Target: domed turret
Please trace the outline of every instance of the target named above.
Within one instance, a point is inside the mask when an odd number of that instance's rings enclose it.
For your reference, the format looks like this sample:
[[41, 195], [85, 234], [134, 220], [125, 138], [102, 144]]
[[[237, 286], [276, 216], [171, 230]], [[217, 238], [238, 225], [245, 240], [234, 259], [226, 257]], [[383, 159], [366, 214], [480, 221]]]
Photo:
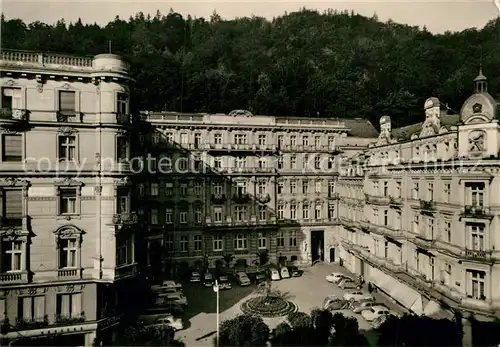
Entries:
[[482, 68], [481, 67], [478, 75], [474, 80], [474, 92], [477, 93], [483, 93], [487, 92], [487, 78], [483, 75], [482, 70]]

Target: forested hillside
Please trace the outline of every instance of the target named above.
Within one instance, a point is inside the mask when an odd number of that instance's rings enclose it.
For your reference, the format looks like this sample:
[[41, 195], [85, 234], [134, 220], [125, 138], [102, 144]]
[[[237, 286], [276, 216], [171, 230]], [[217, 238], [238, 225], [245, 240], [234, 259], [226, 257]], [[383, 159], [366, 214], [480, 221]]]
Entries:
[[131, 64], [136, 80], [135, 97], [137, 109], [220, 112], [228, 112], [233, 109], [248, 109], [257, 114], [333, 117], [367, 117], [376, 124], [382, 114], [390, 115], [399, 126], [421, 120], [423, 103], [427, 97], [436, 96], [456, 111], [472, 90], [472, 81], [477, 74], [482, 55], [483, 72], [489, 78], [491, 94], [500, 95], [500, 20], [490, 22], [481, 30], [471, 29], [458, 33], [434, 35], [425, 30], [391, 22], [381, 23], [376, 19], [345, 12], [320, 13], [304, 10], [271, 20], [257, 17], [223, 21], [215, 12], [210, 19], [184, 17], [174, 12], [149, 18], [140, 13], [126, 20], [116, 19], [104, 27], [60, 21], [53, 26], [38, 22], [28, 24], [18, 20], [2, 20], [2, 48], [92, 55], [107, 52], [111, 39], [112, 52], [124, 56]]

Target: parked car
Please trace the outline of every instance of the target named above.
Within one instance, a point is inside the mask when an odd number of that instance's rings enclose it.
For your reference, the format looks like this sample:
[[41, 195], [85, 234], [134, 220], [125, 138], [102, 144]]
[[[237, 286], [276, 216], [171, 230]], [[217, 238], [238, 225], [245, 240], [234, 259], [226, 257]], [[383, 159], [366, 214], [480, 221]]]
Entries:
[[340, 276], [331, 283], [333, 283], [339, 285], [341, 281], [345, 280], [348, 279], [346, 280], [351, 280], [355, 281], [350, 277], [345, 275], [342, 275]]
[[374, 300], [374, 298], [371, 294], [360, 292], [362, 291], [352, 291], [354, 292], [345, 293], [343, 297], [345, 301], [369, 301]]
[[269, 271], [269, 276], [272, 281], [281, 280], [280, 272], [275, 268], [270, 268]]
[[187, 299], [182, 293], [175, 293], [171, 294], [167, 294], [165, 297], [165, 303], [168, 304], [173, 303], [186, 306], [188, 304]]
[[351, 310], [355, 313], [360, 313], [365, 310], [369, 309], [375, 306], [384, 306], [379, 303], [377, 303], [373, 301], [362, 301], [358, 303], [357, 303], [353, 309]]
[[251, 282], [246, 273], [244, 272], [237, 272], [235, 276], [240, 286], [247, 286], [251, 284]]
[[204, 275], [204, 278], [203, 283], [205, 287], [212, 287], [214, 283], [213, 276], [210, 272], [206, 272]]
[[343, 309], [342, 308], [346, 306], [346, 302], [343, 298], [333, 295], [328, 295], [324, 300], [322, 305], [323, 309], [330, 310], [330, 311]]
[[343, 278], [338, 284], [338, 286], [342, 289], [361, 289], [361, 285], [350, 278]]
[[290, 274], [287, 267], [281, 267], [280, 272], [280, 274], [282, 279], [289, 278], [290, 278]]
[[162, 283], [161, 287], [171, 289], [175, 289], [178, 291], [182, 291], [182, 284], [176, 282], [171, 280], [166, 280]]
[[267, 278], [265, 274], [266, 273], [258, 273], [255, 277], [255, 283], [259, 284], [263, 282], [266, 282]]
[[201, 281], [201, 277], [199, 272], [197, 271], [193, 271], [191, 274], [190, 278], [190, 282], [192, 283], [199, 282]]
[[182, 330], [184, 328], [183, 324], [182, 319], [176, 318], [171, 315], [164, 315], [166, 316], [161, 316], [156, 319], [155, 324], [156, 325], [166, 325], [172, 327], [174, 331]]
[[332, 273], [326, 276], [325, 279], [329, 282], [333, 282], [345, 276], [341, 273], [332, 272]]
[[381, 316], [385, 316], [391, 314], [390, 310], [387, 307], [383, 306], [374, 306], [370, 308], [370, 309], [362, 311], [361, 314], [364, 319], [370, 322], [371, 322], [380, 317]]
[[301, 277], [303, 274], [303, 270], [298, 269], [296, 266], [290, 266], [292, 267], [288, 267], [289, 272], [292, 278], [293, 277]]
[[227, 276], [220, 276], [218, 281], [219, 289], [223, 290], [227, 290], [232, 288], [231, 284]]
[[394, 316], [391, 314], [387, 314], [389, 315], [382, 315], [378, 317], [371, 322], [371, 325], [376, 329], [378, 329], [389, 317]]

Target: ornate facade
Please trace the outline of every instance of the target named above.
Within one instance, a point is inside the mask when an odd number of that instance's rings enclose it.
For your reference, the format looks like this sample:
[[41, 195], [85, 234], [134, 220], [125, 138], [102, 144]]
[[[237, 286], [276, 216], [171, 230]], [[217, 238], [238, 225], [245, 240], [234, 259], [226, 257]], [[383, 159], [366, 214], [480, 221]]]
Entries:
[[[129, 109], [129, 86], [131, 79], [128, 73], [128, 65], [115, 55], [104, 54], [91, 58], [9, 51], [3, 50], [0, 55], [1, 87], [0, 124], [2, 149], [0, 165], [1, 218], [0, 231], [2, 260], [0, 264], [0, 316], [2, 335], [11, 345], [24, 344], [31, 339], [49, 335], [67, 344], [91, 345], [98, 334], [105, 344], [107, 331], [119, 322], [120, 284], [137, 274], [134, 246], [137, 242], [131, 205], [130, 171], [128, 165], [120, 161], [122, 153], [130, 151], [130, 131], [132, 127]], [[41, 344], [51, 344], [42, 340]]]
[[[362, 275], [415, 313], [433, 316], [448, 316], [456, 310], [481, 318], [491, 318], [500, 316], [500, 269], [498, 265], [500, 244], [496, 234], [500, 229], [500, 147], [499, 104], [488, 92], [486, 79], [481, 72], [474, 82], [474, 94], [467, 99], [458, 114], [448, 114], [447, 109], [437, 98], [429, 98], [424, 104], [425, 122], [392, 130], [389, 116], [380, 119], [381, 132], [377, 142], [368, 149], [360, 160], [350, 164], [351, 170], [344, 170], [339, 180], [345, 188], [340, 188], [340, 218], [344, 227], [342, 233], [342, 258], [349, 269]], [[353, 190], [355, 186], [355, 210], [352, 206]], [[365, 194], [360, 194], [361, 185]]]
[[[338, 230], [336, 181], [338, 158], [342, 155], [350, 156], [366, 148], [379, 135], [371, 123], [364, 120], [281, 118], [252, 115], [249, 111], [236, 110], [228, 114], [189, 114], [144, 112], [142, 116], [144, 124], [142, 140], [149, 143], [149, 151], [161, 167], [160, 161], [170, 162], [171, 171], [145, 179], [149, 183], [137, 185], [137, 193], [146, 203], [139, 213], [146, 218], [149, 227], [149, 247], [166, 252], [164, 258], [183, 266], [203, 265], [213, 266], [227, 254], [234, 255], [233, 262], [248, 265], [254, 264], [258, 253], [267, 250], [273, 262], [288, 260], [298, 264], [309, 264], [316, 260], [339, 261], [334, 249], [338, 246]], [[150, 263], [155, 264], [155, 256], [150, 254]]]

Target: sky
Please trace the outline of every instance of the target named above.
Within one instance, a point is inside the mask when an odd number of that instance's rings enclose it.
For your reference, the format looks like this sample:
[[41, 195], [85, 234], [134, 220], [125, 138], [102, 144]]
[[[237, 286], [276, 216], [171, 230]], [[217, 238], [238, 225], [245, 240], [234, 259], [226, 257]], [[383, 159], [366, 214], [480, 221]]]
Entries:
[[375, 12], [382, 22], [391, 19], [396, 22], [423, 27], [434, 33], [442, 33], [446, 31], [460, 31], [472, 27], [482, 28], [490, 20], [500, 16], [500, 0], [420, 0], [416, 1], [402, 0], [385, 1], [381, 0], [364, 0], [324, 1], [304, 0], [299, 2], [279, 0], [223, 0], [219, 1], [197, 0], [154, 1], [150, 0], [109, 0], [93, 1], [71, 0], [0, 0], [2, 6], [1, 10], [7, 19], [19, 18], [27, 22], [39, 21], [51, 24], [55, 23], [58, 19], [64, 18], [67, 23], [76, 21], [80, 17], [84, 23], [96, 23], [104, 26], [118, 14], [123, 20], [140, 11], [154, 15], [157, 9], [163, 14], [167, 14], [171, 8], [175, 11], [184, 15], [190, 14], [195, 17], [202, 17], [209, 18], [214, 10], [223, 18], [228, 19], [255, 15], [271, 19], [287, 12], [292, 12], [304, 7], [321, 11], [331, 8], [341, 10], [353, 10], [361, 15], [372, 16]]

